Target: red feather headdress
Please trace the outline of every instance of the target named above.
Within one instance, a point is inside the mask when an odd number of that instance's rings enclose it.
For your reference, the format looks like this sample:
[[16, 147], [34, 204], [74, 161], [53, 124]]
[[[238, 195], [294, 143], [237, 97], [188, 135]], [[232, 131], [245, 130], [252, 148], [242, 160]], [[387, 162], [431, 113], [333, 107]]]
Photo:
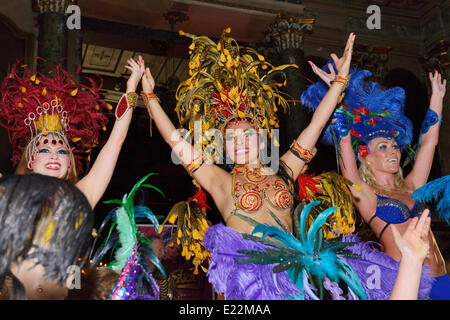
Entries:
[[[96, 83], [93, 79], [87, 78], [90, 83], [91, 87], [75, 82], [75, 75], [69, 73], [59, 65], [54, 66], [48, 63], [51, 70], [52, 78], [40, 73], [32, 73], [29, 68], [18, 61], [10, 69], [1, 86], [2, 95], [0, 103], [1, 108], [0, 115], [0, 124], [8, 130], [9, 138], [13, 148], [12, 161], [16, 166], [25, 150], [30, 157], [30, 150], [34, 150], [27, 145], [32, 141], [36, 142], [41, 137], [53, 132], [64, 138], [65, 142], [70, 146], [76, 162], [77, 172], [83, 172], [88, 167], [91, 149], [97, 145], [100, 129], [106, 130], [105, 126], [108, 120], [107, 116], [102, 112], [105, 108], [112, 110], [98, 94], [102, 83]], [[85, 167], [82, 166], [85, 160]]]

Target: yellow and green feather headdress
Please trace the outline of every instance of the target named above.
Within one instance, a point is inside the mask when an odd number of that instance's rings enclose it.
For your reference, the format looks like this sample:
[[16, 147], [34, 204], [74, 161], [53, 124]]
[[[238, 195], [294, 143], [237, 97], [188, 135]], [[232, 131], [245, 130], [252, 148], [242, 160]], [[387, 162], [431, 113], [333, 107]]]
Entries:
[[180, 34], [192, 38], [193, 42], [190, 46], [189, 78], [180, 84], [176, 93], [177, 104], [176, 110], [181, 126], [189, 130], [193, 130], [195, 121], [202, 121], [203, 130], [214, 128], [223, 131], [228, 123], [232, 120], [248, 120], [257, 128], [267, 129], [269, 133], [273, 127], [278, 128], [277, 107], [280, 106], [286, 111], [289, 105], [279, 90], [286, 82], [284, 74], [280, 71], [290, 66], [298, 67], [292, 64], [275, 67], [266, 61], [264, 57], [252, 48], [239, 46], [235, 39], [228, 36], [231, 28], [227, 28], [217, 43], [205, 36], [197, 36], [180, 31]]

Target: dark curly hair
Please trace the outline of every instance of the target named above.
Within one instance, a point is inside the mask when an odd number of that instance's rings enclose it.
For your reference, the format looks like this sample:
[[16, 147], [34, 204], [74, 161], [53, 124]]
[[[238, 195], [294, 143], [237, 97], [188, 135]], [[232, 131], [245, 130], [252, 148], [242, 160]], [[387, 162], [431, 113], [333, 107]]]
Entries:
[[38, 174], [28, 174], [26, 175], [13, 175], [0, 179], [0, 289], [3, 285], [5, 278], [8, 274], [12, 263], [16, 262], [20, 259], [36, 259], [38, 264], [42, 265], [46, 272], [45, 276], [50, 280], [58, 280], [61, 284], [66, 279], [68, 266], [77, 264], [77, 259], [84, 254], [94, 221], [94, 216], [88, 201], [79, 189], [68, 181]]

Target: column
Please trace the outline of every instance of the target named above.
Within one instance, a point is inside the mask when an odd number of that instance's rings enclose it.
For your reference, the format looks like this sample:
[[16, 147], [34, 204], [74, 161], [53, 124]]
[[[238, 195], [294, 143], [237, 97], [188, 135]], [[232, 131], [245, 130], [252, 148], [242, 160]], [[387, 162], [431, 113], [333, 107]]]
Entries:
[[[66, 17], [65, 13], [67, 6], [73, 1], [65, 0], [33, 0], [33, 7], [34, 11], [38, 12], [38, 23], [39, 27], [38, 46], [38, 56], [46, 60], [52, 64], [60, 64], [65, 68], [67, 68], [67, 54], [68, 34], [66, 24]], [[45, 74], [48, 73], [49, 69], [45, 63], [38, 62], [37, 66], [37, 70]]]
[[[280, 125], [280, 140], [282, 148], [287, 148], [298, 136], [308, 123], [309, 119], [308, 111], [300, 105], [300, 101], [301, 93], [305, 90], [307, 85], [305, 77], [302, 74], [306, 67], [302, 45], [305, 34], [312, 30], [312, 25], [315, 19], [308, 19], [296, 17], [290, 17], [279, 15], [266, 33], [266, 41], [270, 43], [275, 49], [276, 55], [273, 60], [276, 65], [285, 64], [295, 64], [300, 68], [289, 68], [284, 70], [287, 78], [287, 86], [281, 89], [290, 97], [286, 99], [292, 100], [288, 114], [283, 114], [279, 111]], [[279, 150], [283, 152], [286, 150]]]

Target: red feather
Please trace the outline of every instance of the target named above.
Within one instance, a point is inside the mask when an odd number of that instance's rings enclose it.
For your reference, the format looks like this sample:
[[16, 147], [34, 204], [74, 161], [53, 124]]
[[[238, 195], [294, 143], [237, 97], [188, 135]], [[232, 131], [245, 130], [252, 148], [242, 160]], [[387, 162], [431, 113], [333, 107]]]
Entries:
[[207, 198], [205, 193], [201, 187], [200, 187], [195, 195], [189, 198], [188, 201], [193, 201], [197, 202], [202, 209], [205, 214], [206, 212], [206, 210], [211, 208], [207, 205]]
[[[54, 66], [41, 58], [37, 57], [35, 59], [42, 60], [50, 66], [52, 78], [39, 72], [34, 74], [18, 60], [10, 69], [2, 84], [1, 89], [2, 96], [0, 102], [1, 111], [0, 118], [0, 124], [7, 129], [13, 150], [12, 162], [15, 166], [20, 159], [24, 148], [31, 138], [30, 128], [25, 125], [24, 121], [31, 112], [36, 113], [36, 108], [44, 103], [53, 100], [57, 97], [61, 102], [63, 109], [68, 113], [70, 129], [67, 133], [67, 139], [71, 143], [71, 147], [75, 147], [74, 154], [77, 165], [77, 171], [81, 173], [86, 170], [88, 166], [83, 166], [81, 159], [87, 157], [86, 150], [91, 149], [93, 145], [97, 143], [100, 129], [107, 124], [109, 118], [101, 111], [107, 111], [107, 103], [101, 99], [99, 92], [102, 84], [97, 85], [93, 79], [88, 79], [92, 87], [77, 83], [74, 75], [69, 73], [59, 65]], [[72, 138], [79, 138], [77, 142], [73, 142]]]
[[299, 198], [303, 200], [309, 200], [309, 195], [310, 193], [317, 194], [323, 194], [323, 191], [319, 188], [316, 186], [320, 186], [320, 179], [321, 179], [320, 175], [318, 176], [313, 176], [313, 174], [309, 175], [304, 173], [299, 175], [298, 179], [299, 191]]

